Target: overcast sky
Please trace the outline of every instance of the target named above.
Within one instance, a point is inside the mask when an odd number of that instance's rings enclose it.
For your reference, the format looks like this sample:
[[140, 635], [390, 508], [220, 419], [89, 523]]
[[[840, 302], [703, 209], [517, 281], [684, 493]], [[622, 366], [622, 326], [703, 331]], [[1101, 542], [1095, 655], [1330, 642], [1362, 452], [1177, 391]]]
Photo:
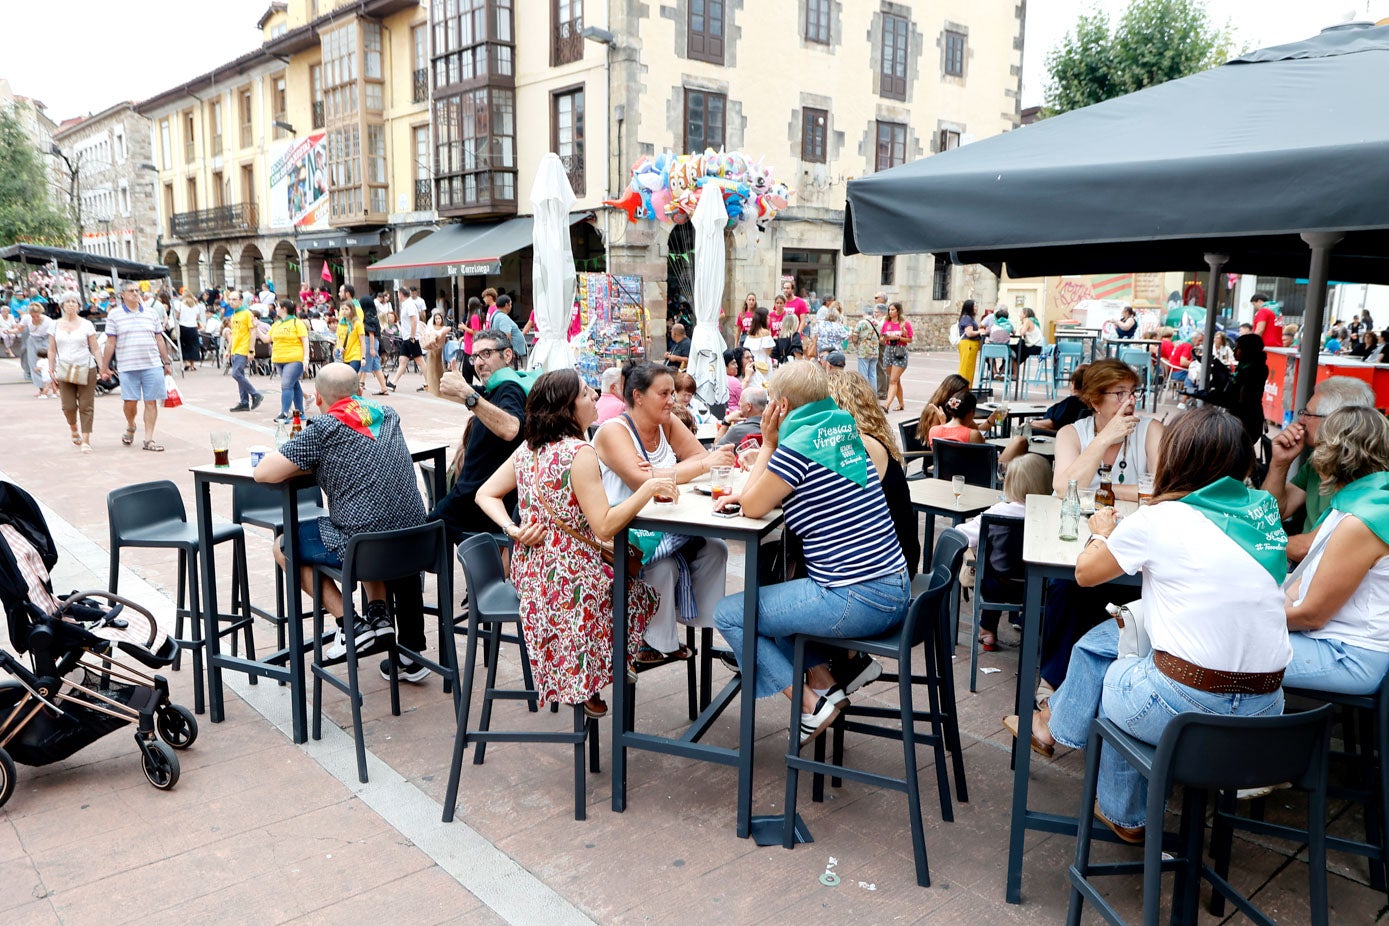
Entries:
[[[33, 0], [8, 4], [2, 19], [8, 39], [0, 66], [0, 76], [8, 79], [15, 93], [42, 100], [55, 121], [102, 110], [122, 100], [142, 100], [252, 50], [261, 40], [254, 24], [268, 6], [268, 0]], [[1239, 42], [1258, 48], [1311, 36], [1324, 27], [1347, 19], [1389, 16], [1388, 0], [1207, 0], [1213, 19], [1234, 24]], [[1097, 2], [1117, 16], [1128, 0], [1031, 0], [1027, 5], [1023, 104], [1041, 103], [1045, 84], [1044, 56], [1074, 24], [1079, 13]]]

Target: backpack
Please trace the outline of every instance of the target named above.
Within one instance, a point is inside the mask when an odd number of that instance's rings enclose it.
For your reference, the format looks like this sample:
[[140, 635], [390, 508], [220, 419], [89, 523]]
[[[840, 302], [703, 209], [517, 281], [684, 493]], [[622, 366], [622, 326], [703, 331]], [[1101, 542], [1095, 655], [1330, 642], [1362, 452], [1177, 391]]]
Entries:
[[948, 332], [949, 342], [952, 347], [957, 347], [962, 337], [961, 328], [958, 318], [957, 321], [951, 325]]

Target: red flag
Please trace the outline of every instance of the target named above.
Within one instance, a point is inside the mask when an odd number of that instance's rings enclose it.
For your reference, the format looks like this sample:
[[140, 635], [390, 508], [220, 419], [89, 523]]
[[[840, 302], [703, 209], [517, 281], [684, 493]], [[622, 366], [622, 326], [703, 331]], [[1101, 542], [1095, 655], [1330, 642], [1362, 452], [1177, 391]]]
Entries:
[[321, 278], [323, 281], [331, 283], [333, 278], [327, 262], [325, 259], [322, 266]]

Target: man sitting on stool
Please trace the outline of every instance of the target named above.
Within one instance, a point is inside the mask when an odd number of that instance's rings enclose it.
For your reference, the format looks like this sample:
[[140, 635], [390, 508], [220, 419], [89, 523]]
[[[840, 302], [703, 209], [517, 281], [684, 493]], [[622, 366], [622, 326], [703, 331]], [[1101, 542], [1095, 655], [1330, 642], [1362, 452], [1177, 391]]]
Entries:
[[[424, 524], [425, 512], [398, 414], [390, 407], [371, 403], [356, 394], [358, 373], [342, 362], [323, 366], [317, 377], [315, 401], [321, 413], [305, 422], [302, 433], [262, 459], [254, 471], [257, 483], [278, 483], [312, 472], [325, 496], [329, 515], [300, 523], [296, 545], [302, 589], [312, 594], [314, 563], [341, 569], [349, 540], [356, 534], [396, 530]], [[368, 600], [365, 615], [359, 614], [354, 622], [355, 642], [359, 655], [395, 636], [387, 598], [388, 586], [395, 603], [401, 646], [419, 653], [425, 649], [422, 594], [417, 575], [390, 582], [363, 582]], [[324, 609], [342, 623], [343, 595], [332, 581], [323, 580]], [[429, 670], [403, 657], [398, 667], [400, 679], [419, 683]], [[337, 639], [323, 651], [328, 662], [346, 657], [346, 637], [340, 625]], [[274, 552], [277, 563], [284, 568], [283, 547], [277, 545]], [[382, 677], [390, 678], [389, 660], [381, 661]]]

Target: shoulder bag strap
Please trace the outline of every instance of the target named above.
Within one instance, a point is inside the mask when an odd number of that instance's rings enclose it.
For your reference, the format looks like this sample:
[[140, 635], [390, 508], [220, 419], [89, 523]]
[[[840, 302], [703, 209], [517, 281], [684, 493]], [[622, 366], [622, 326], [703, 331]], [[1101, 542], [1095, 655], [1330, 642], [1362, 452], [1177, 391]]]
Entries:
[[540, 452], [536, 451], [533, 492], [534, 496], [553, 524], [565, 534], [571, 538], [587, 545], [610, 557], [613, 551], [611, 545], [604, 544], [591, 537], [583, 535], [566, 524], [554, 511], [548, 504], [540, 487]]

